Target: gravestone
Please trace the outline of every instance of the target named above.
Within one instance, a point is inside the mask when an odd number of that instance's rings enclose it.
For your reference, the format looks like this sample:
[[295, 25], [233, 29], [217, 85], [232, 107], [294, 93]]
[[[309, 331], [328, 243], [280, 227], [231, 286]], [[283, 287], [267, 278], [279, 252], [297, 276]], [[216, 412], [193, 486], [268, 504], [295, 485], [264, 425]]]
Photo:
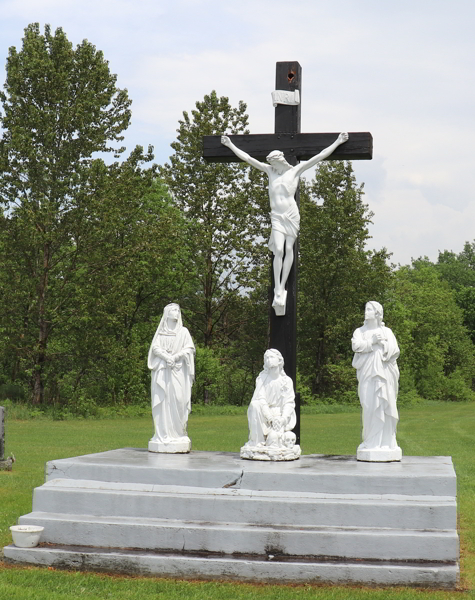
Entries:
[[5, 408], [0, 406], [0, 471], [6, 470], [11, 472], [13, 463], [15, 459], [13, 455], [5, 460], [5, 455], [4, 457], [5, 449], [5, 427], [4, 422]]

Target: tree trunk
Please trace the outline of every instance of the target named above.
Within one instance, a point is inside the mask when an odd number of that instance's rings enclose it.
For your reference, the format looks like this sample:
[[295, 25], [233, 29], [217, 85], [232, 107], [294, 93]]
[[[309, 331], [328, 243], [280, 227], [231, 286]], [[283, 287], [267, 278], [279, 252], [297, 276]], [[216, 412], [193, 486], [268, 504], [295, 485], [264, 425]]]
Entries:
[[43, 267], [37, 289], [38, 293], [38, 325], [39, 329], [38, 346], [34, 368], [33, 381], [33, 397], [32, 401], [34, 405], [38, 405], [44, 402], [44, 369], [46, 360], [46, 356], [48, 333], [48, 324], [46, 318], [46, 300], [48, 281], [48, 275], [50, 260], [50, 244], [46, 242], [43, 248]]
[[213, 290], [212, 289], [213, 284], [212, 273], [212, 257], [210, 252], [207, 257], [206, 265], [207, 271], [205, 282], [204, 298], [205, 306], [205, 322], [204, 343], [205, 347], [211, 347], [212, 343], [213, 326], [212, 299]]
[[316, 355], [315, 360], [315, 375], [313, 384], [312, 388], [312, 393], [318, 395], [323, 391], [322, 372], [323, 367], [325, 359], [325, 341], [323, 335], [318, 343]]

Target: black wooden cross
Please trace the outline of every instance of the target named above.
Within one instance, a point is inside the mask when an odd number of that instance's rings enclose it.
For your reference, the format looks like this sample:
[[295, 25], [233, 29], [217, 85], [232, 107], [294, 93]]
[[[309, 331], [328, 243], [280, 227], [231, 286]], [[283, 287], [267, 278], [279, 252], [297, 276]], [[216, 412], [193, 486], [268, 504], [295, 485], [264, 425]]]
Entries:
[[[292, 165], [296, 165], [301, 160], [308, 160], [332, 144], [340, 133], [301, 134], [301, 104], [295, 105], [278, 104], [275, 109], [275, 134], [234, 135], [229, 137], [237, 147], [257, 159], [264, 161], [269, 153], [275, 149], [283, 152], [287, 161]], [[276, 316], [271, 306], [274, 288], [273, 271], [271, 266], [271, 276], [272, 280], [269, 295], [269, 308], [270, 330], [269, 348], [274, 348], [280, 351], [284, 359], [286, 374], [292, 378], [296, 391], [297, 323], [297, 272], [298, 238], [294, 246], [294, 263], [287, 281], [287, 298], [285, 316]], [[350, 132], [348, 141], [337, 148], [327, 160], [359, 160], [372, 158], [372, 137], [370, 133], [356, 133]], [[298, 89], [301, 98], [302, 69], [299, 63], [291, 61], [276, 63], [276, 90], [293, 92]], [[221, 136], [203, 136], [203, 157], [209, 162], [234, 162], [239, 160], [232, 151], [221, 143]], [[297, 426], [294, 430], [297, 436], [297, 444], [300, 440], [300, 425], [299, 394], [296, 393]], [[295, 197], [299, 206], [299, 191]]]

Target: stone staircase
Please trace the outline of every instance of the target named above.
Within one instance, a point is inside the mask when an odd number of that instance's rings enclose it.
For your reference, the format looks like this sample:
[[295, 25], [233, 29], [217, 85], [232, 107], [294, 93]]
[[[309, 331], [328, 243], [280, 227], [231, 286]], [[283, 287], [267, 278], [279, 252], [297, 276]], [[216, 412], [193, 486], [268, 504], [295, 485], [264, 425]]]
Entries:
[[33, 512], [20, 518], [18, 523], [41, 525], [45, 528], [40, 546], [32, 549], [4, 548], [5, 559], [11, 562], [186, 578], [233, 579], [240, 581], [357, 583], [373, 585], [405, 585], [453, 588], [457, 585], [459, 544], [456, 528], [456, 478], [450, 457], [404, 457], [401, 463], [360, 463], [353, 457], [303, 456], [300, 460], [287, 463], [242, 461], [237, 454], [196, 452], [186, 455], [158, 455], [135, 449], [124, 449], [93, 455], [53, 461], [47, 464], [47, 482], [34, 491]]

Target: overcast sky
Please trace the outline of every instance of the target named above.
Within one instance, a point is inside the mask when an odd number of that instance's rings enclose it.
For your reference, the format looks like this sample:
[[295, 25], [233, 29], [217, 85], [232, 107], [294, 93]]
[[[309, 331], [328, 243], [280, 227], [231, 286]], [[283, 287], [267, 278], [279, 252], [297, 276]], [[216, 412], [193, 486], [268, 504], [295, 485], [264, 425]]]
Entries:
[[154, 146], [156, 161], [163, 164], [168, 158], [181, 114], [213, 89], [236, 105], [240, 99], [247, 102], [251, 133], [272, 133], [274, 113], [270, 93], [274, 88], [275, 62], [297, 60], [303, 68], [302, 112], [302, 132], [370, 131], [374, 139], [374, 160], [353, 162], [358, 182], [365, 182], [366, 200], [374, 214], [369, 248], [385, 247], [393, 253], [393, 262], [404, 264], [424, 254], [436, 261], [439, 250], [461, 251], [464, 243], [475, 239], [475, 3], [471, 0], [331, 0], [227, 0], [5, 0], [0, 0], [0, 54], [4, 65], [10, 45], [20, 48], [24, 29], [30, 22], [49, 23], [53, 29], [61, 26], [74, 46], [85, 38], [103, 51], [112, 71], [118, 75], [118, 86], [127, 88], [132, 99], [133, 118], [125, 140], [129, 151], [137, 144]]

